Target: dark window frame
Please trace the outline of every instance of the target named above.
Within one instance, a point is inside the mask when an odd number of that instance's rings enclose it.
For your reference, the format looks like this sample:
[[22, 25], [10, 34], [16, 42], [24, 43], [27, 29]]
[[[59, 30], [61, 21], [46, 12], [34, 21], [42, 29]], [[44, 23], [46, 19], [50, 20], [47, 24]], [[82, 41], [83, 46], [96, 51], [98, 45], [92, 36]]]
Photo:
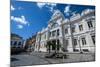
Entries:
[[72, 33], [76, 32], [75, 31], [75, 26], [71, 28]]
[[86, 39], [84, 36], [82, 39], [81, 37], [82, 43], [82, 45], [86, 45], [87, 44]]
[[65, 34], [68, 34], [68, 28], [65, 28]]
[[79, 30], [82, 31], [83, 31], [83, 25], [81, 25], [83, 24], [79, 25]]
[[95, 35], [93, 35], [91, 36], [93, 44], [95, 45]]
[[57, 36], [61, 35], [60, 34], [59, 29], [57, 29]]
[[74, 46], [78, 45], [77, 40], [78, 39], [73, 39], [73, 42]]
[[66, 43], [67, 46], [69, 44], [69, 40], [67, 38]]
[[91, 20], [87, 21], [87, 22], [89, 29], [94, 27], [93, 26], [92, 20]]

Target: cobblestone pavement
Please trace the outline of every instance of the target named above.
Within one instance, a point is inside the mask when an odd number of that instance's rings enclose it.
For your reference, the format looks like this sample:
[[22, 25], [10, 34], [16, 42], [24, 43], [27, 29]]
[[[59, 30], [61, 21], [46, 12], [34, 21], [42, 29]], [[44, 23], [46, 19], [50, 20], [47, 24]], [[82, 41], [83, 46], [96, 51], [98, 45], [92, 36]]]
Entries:
[[31, 53], [24, 53], [17, 55], [12, 55], [11, 58], [11, 65], [12, 67], [15, 66], [20, 66], [33, 65], [38, 65], [47, 64], [60, 63], [65, 63], [78, 62], [92, 61], [94, 61], [95, 60], [94, 55], [95, 54], [89, 53], [82, 54], [76, 53], [66, 53], [68, 56], [68, 58], [64, 59], [52, 59], [54, 58], [49, 59], [44, 57], [45, 53], [41, 52], [43, 53], [33, 52]]

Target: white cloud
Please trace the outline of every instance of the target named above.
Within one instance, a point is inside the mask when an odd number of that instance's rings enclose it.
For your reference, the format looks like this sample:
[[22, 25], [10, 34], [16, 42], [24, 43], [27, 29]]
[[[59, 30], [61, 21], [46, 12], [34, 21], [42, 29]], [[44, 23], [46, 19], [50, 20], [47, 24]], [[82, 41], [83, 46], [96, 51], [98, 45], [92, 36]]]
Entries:
[[66, 6], [64, 12], [69, 12], [70, 10], [70, 6]]
[[75, 14], [76, 16], [76, 11], [72, 12], [73, 17]]
[[18, 10], [24, 9], [22, 7], [18, 7]]
[[24, 8], [20, 7], [15, 8], [12, 4], [10, 8], [11, 8], [11, 11], [18, 10], [20, 10]]
[[55, 7], [57, 5], [54, 3], [46, 3], [46, 6], [50, 6]]
[[48, 7], [51, 12], [54, 12], [54, 7], [56, 7], [56, 4], [51, 3], [53, 4], [48, 3]]
[[69, 16], [70, 12], [70, 5], [69, 5], [65, 7], [64, 12], [66, 15], [67, 16]]
[[47, 7], [49, 10], [49, 11], [53, 12], [54, 11], [54, 7], [57, 5], [54, 3], [37, 3], [37, 5], [41, 10], [43, 7]]
[[23, 25], [17, 25], [18, 29], [22, 29], [23, 27]]
[[46, 4], [47, 3], [37, 3], [37, 6], [40, 8], [44, 7]]
[[28, 21], [26, 21], [25, 16], [22, 15], [21, 17], [17, 17], [11, 16], [11, 20], [15, 21], [15, 22], [26, 25], [27, 23], [28, 25]]
[[14, 11], [15, 9], [12, 4], [11, 6], [11, 10]]

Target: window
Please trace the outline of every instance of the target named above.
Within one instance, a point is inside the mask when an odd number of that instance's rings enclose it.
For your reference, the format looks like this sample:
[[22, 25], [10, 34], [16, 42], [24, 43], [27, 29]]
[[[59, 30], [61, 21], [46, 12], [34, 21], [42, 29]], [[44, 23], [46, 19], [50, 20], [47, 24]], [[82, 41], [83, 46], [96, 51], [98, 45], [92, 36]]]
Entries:
[[89, 50], [87, 49], [81, 49], [85, 52], [89, 52]]
[[22, 43], [20, 41], [18, 44], [18, 48], [20, 48]]
[[53, 31], [52, 34], [52, 36], [55, 36], [56, 35], [56, 31]]
[[87, 23], [89, 28], [92, 28], [93, 27], [92, 20], [89, 20]]
[[86, 39], [84, 38], [82, 38], [82, 44], [85, 45], [86, 45]]
[[57, 36], [59, 36], [59, 28], [57, 31]]
[[18, 44], [20, 47], [21, 43], [21, 42], [19, 42]]
[[14, 46], [17, 45], [17, 41], [15, 41], [14, 44]]
[[75, 27], [72, 27], [72, 33], [76, 32], [75, 31]]
[[54, 22], [51, 27], [52, 29], [58, 27], [59, 25], [58, 24]]
[[17, 41], [15, 41], [13, 45], [13, 47], [16, 47], [17, 43]]
[[90, 37], [92, 38], [92, 40], [95, 46], [95, 35], [94, 35]]
[[66, 41], [66, 45], [70, 44], [69, 43], [67, 39]]
[[72, 42], [74, 42], [74, 46], [78, 45], [77, 44], [77, 39], [73, 39], [75, 40]]
[[52, 42], [52, 50], [55, 50], [56, 48], [56, 41], [54, 39]]
[[65, 32], [66, 35], [68, 33], [68, 29], [66, 27]]
[[83, 26], [81, 25], [79, 25], [79, 30], [82, 31], [83, 30]]
[[49, 36], [51, 37], [51, 31]]
[[45, 40], [46, 38], [46, 33], [45, 35]]

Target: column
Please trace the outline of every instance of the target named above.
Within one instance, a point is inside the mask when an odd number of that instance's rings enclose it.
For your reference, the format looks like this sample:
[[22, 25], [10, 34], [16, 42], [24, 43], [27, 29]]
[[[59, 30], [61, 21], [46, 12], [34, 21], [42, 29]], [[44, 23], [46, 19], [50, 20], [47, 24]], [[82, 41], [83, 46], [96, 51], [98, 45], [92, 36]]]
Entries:
[[71, 44], [72, 48], [71, 51], [74, 52], [73, 40], [73, 36], [72, 27], [72, 22], [68, 22], [70, 23], [70, 30], [71, 40]]
[[82, 49], [80, 41], [81, 40], [79, 36], [78, 41], [80, 53], [82, 53]]

